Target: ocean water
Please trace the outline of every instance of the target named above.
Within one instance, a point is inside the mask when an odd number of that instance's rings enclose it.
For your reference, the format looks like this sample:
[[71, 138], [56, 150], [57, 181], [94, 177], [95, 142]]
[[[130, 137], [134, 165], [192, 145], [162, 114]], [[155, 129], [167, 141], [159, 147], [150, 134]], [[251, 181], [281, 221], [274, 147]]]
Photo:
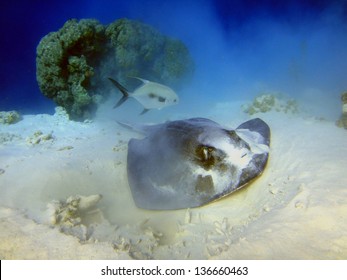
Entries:
[[[63, 200], [72, 195], [79, 194], [83, 195], [102, 194], [101, 209], [105, 217], [111, 224], [120, 226], [117, 234], [129, 235], [132, 242], [136, 243], [136, 230], [140, 230], [151, 246], [164, 246], [156, 252], [155, 258], [182, 258], [183, 254], [165, 255], [164, 247], [175, 244], [176, 238], [187, 243], [204, 242], [204, 238], [196, 237], [191, 225], [203, 221], [196, 228], [210, 236], [208, 223], [218, 230], [229, 230], [231, 244], [241, 236], [241, 226], [252, 222], [263, 209], [278, 209], [298, 194], [305, 193], [311, 168], [306, 173], [300, 169], [306, 164], [298, 159], [304, 150], [294, 130], [296, 125], [303, 133], [306, 125], [321, 121], [326, 131], [335, 132], [335, 122], [342, 114], [341, 94], [347, 90], [347, 1], [326, 1], [296, 0], [292, 1], [192, 0], [146, 1], [142, 0], [114, 1], [41, 1], [2, 2], [0, 10], [1, 35], [0, 42], [0, 111], [16, 110], [24, 116], [25, 127], [0, 125], [0, 134], [21, 134], [22, 140], [15, 138], [0, 142], [0, 206], [18, 209], [38, 223], [47, 223], [46, 203], [58, 199]], [[137, 135], [116, 127], [116, 120], [143, 123], [154, 123], [190, 117], [208, 117], [233, 128], [250, 117], [242, 109], [242, 105], [251, 103], [254, 98], [263, 94], [272, 94], [296, 101], [305, 120], [295, 120], [289, 124], [288, 138], [293, 139], [299, 150], [285, 151], [286, 156], [296, 155], [298, 161], [294, 163], [284, 160], [285, 167], [267, 171], [264, 181], [271, 191], [262, 197], [262, 188], [255, 188], [254, 192], [246, 190], [228, 202], [234, 202], [229, 219], [225, 220], [222, 214], [230, 210], [227, 201], [222, 202], [220, 207], [214, 203], [210, 209], [204, 208], [195, 212], [183, 211], [173, 213], [140, 211], [133, 204], [127, 184], [125, 161], [127, 140]], [[132, 99], [113, 111], [112, 107], [121, 95], [115, 90], [97, 112], [92, 123], [70, 122], [60, 116], [53, 118], [56, 105], [40, 92], [36, 79], [36, 48], [41, 38], [50, 32], [59, 30], [70, 18], [95, 18], [104, 25], [121, 18], [137, 20], [152, 26], [164, 34], [181, 40], [188, 48], [195, 64], [195, 70], [192, 79], [175, 91], [180, 97], [180, 104], [139, 115], [143, 107]], [[282, 140], [287, 138], [279, 117], [276, 113], [263, 116], [272, 125], [279, 136], [274, 138], [274, 154], [271, 165], [277, 167], [281, 165]], [[346, 161], [334, 147], [334, 158], [325, 155], [327, 169], [337, 173], [327, 178], [336, 178], [341, 175], [340, 169], [331, 167], [337, 162], [342, 166]], [[49, 136], [51, 132], [55, 141], [31, 147], [27, 140], [38, 130]], [[101, 240], [110, 240], [111, 225], [107, 230], [95, 230]], [[280, 191], [276, 201], [268, 202], [274, 193], [273, 185], [280, 184], [284, 191]], [[315, 125], [313, 133], [321, 133], [324, 145], [334, 142]], [[197, 248], [192, 254], [193, 258], [205, 258], [211, 254]], [[218, 235], [211, 244], [223, 243], [227, 242]], [[144, 258], [153, 253], [146, 250], [136, 258]], [[117, 248], [126, 252], [126, 245], [119, 242]], [[261, 204], [254, 206], [250, 201], [260, 198]], [[335, 181], [336, 190], [343, 183], [343, 179]], [[342, 128], [337, 142], [341, 146], [343, 134]], [[308, 143], [313, 135], [306, 133], [304, 137]], [[347, 256], [344, 251], [331, 257]], [[315, 180], [318, 190], [322, 181]], [[129, 211], [128, 216], [123, 215], [122, 209]], [[346, 242], [341, 240], [342, 248], [346, 248]], [[295, 176], [299, 165], [300, 176]], [[307, 151], [308, 158], [315, 154]], [[293, 253], [293, 257], [306, 258]], [[317, 256], [325, 255], [322, 249]], [[148, 228], [154, 229], [148, 236]], [[34, 186], [31, 191], [25, 186]], [[134, 248], [143, 248], [135, 243]], [[143, 222], [149, 215], [150, 221]], [[293, 189], [287, 187], [293, 183]]]
[[101, 23], [106, 24], [123, 17], [139, 20], [153, 26], [164, 34], [180, 39], [187, 45], [196, 63], [196, 69], [193, 81], [182, 90], [182, 94], [194, 102], [198, 99], [225, 102], [233, 100], [248, 99], [262, 92], [281, 92], [290, 96], [301, 99], [314, 106], [324, 107], [326, 117], [336, 118], [340, 115], [339, 95], [346, 90], [345, 71], [347, 62], [346, 47], [346, 1], [285, 1], [279, 4], [269, 0], [257, 2], [249, 1], [204, 0], [200, 1], [110, 1], [106, 0], [101, 3], [97, 1], [72, 1], [68, 4], [60, 1], [21, 1], [15, 4], [11, 2], [2, 4], [1, 13], [2, 36], [1, 40], [0, 91], [1, 95], [0, 110], [16, 109], [24, 113], [53, 112], [54, 104], [40, 93], [35, 76], [35, 56], [36, 48], [41, 38], [50, 32], [58, 30], [69, 18], [97, 18]]

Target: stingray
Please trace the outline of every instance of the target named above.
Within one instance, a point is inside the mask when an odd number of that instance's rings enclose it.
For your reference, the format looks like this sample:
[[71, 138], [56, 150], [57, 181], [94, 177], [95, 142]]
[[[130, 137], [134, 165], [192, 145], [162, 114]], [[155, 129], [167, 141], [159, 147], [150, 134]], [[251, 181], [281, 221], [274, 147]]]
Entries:
[[[265, 122], [258, 118], [247, 121], [243, 123], [235, 129], [227, 129], [215, 122], [204, 118], [194, 118], [190, 119], [173, 121], [155, 125], [145, 126], [131, 126], [131, 128], [141, 132], [146, 136], [142, 139], [130, 139], [128, 144], [127, 165], [128, 180], [136, 207], [154, 210], [166, 210], [199, 207], [228, 195], [245, 186], [262, 173], [266, 165], [268, 159], [270, 140], [270, 128]], [[125, 126], [130, 127], [129, 125], [121, 124]]]

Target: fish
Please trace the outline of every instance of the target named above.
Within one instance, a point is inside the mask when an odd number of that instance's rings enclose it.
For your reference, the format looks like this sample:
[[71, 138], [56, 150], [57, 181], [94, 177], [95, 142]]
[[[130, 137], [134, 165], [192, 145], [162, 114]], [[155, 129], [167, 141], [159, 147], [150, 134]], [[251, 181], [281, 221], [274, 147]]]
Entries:
[[142, 104], [144, 108], [140, 115], [141, 115], [147, 112], [151, 109], [161, 109], [161, 108], [173, 105], [178, 104], [179, 98], [177, 94], [170, 88], [164, 85], [146, 80], [141, 78], [135, 77], [131, 77], [142, 81], [142, 84], [131, 93], [123, 86], [118, 82], [110, 77], [108, 79], [114, 84], [123, 95], [121, 99], [117, 103], [113, 108], [116, 108], [123, 104], [129, 97], [135, 98], [138, 102]]
[[127, 176], [133, 199], [138, 208], [153, 210], [170, 210], [199, 207], [224, 197], [238, 190], [251, 182], [262, 173], [267, 163], [270, 147], [270, 128], [263, 120], [256, 118], [243, 123], [235, 129], [228, 129], [213, 121], [205, 118], [193, 118], [181, 120], [171, 121], [160, 124], [150, 125], [135, 125], [118, 123], [124, 127], [143, 133], [144, 138], [133, 138], [128, 141], [127, 162]]

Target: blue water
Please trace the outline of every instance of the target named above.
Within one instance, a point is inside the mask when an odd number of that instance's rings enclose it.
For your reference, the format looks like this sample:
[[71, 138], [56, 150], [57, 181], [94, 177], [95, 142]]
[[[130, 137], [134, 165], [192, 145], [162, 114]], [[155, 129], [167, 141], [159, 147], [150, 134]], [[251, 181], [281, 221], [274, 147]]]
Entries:
[[[192, 98], [197, 96], [213, 100], [225, 101], [250, 98], [263, 90], [270, 90], [283, 92], [297, 98], [311, 91], [310, 98], [323, 100], [322, 107], [327, 100], [331, 100], [331, 106], [325, 109], [334, 110], [339, 101], [340, 93], [347, 90], [347, 1], [301, 0], [290, 1], [212, 0], [180, 0], [156, 1], [134, 0], [121, 1], [113, 0], [66, 1], [56, 0], [50, 1], [37, 0], [33, 1], [3, 1], [0, 5], [0, 24], [1, 28], [0, 45], [0, 110], [17, 110], [23, 113], [34, 113], [53, 112], [54, 104], [40, 93], [36, 80], [35, 67], [36, 47], [42, 37], [52, 31], [57, 31], [69, 18], [96, 18], [104, 25], [122, 17], [140, 20], [153, 26], [163, 33], [180, 39], [188, 46], [196, 64], [195, 78], [191, 83]], [[312, 92], [317, 92], [317, 96], [312, 97]]]

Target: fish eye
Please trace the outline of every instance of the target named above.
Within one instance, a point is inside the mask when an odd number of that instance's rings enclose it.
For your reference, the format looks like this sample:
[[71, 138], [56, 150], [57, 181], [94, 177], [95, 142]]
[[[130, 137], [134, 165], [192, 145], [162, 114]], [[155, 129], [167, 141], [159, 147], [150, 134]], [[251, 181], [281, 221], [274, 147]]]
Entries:
[[213, 154], [213, 153], [215, 149], [212, 147], [207, 146], [203, 145], [199, 145], [195, 150], [195, 154], [198, 164], [205, 168], [207, 170], [214, 166], [216, 160]]

